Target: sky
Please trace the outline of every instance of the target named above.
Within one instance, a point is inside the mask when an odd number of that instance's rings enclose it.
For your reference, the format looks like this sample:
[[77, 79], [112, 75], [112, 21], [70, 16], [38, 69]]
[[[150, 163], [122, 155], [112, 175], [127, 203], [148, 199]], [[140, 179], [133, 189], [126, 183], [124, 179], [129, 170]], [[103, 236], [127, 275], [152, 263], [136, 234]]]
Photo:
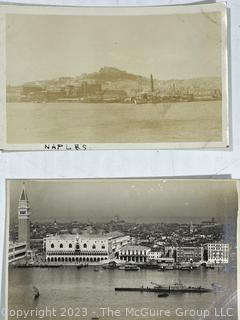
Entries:
[[184, 79], [198, 77], [221, 76], [221, 26], [219, 13], [196, 14], [182, 14], [154, 16], [94, 16], [12, 15], [7, 15], [6, 40], [7, 72], [7, 84], [16, 85], [29, 81], [50, 79], [62, 76], [77, 76], [83, 73], [97, 72], [101, 67], [110, 66], [148, 77], [151, 73], [158, 80], [176, 79]]
[[[110, 180], [93, 179], [83, 180], [26, 180], [25, 185], [31, 208], [31, 220], [40, 222], [57, 220], [60, 221], [70, 222], [75, 220], [85, 222], [89, 220], [94, 222], [109, 221], [116, 215], [125, 220], [131, 222], [147, 223], [150, 222], [199, 222], [203, 220], [214, 218], [220, 222], [231, 222], [236, 219], [237, 211], [237, 195], [236, 186], [234, 181], [212, 180], [186, 180], [134, 179], [108, 179]], [[11, 219], [16, 221], [18, 201], [21, 193], [23, 180], [11, 180], [10, 185], [10, 211]]]

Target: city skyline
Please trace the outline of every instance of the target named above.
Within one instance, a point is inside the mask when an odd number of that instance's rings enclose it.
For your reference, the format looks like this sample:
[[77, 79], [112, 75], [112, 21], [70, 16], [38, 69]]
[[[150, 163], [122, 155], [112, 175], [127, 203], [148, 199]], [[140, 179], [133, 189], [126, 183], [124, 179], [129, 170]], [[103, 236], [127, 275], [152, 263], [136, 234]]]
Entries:
[[[145, 223], [164, 222], [169, 223], [174, 222], [197, 223], [207, 219], [215, 218], [217, 222], [231, 221], [235, 219], [237, 214], [237, 193], [234, 181], [208, 180], [176, 180], [112, 179], [106, 180], [102, 179], [89, 179], [89, 180], [31, 181], [25, 181], [25, 186], [29, 198], [31, 210], [31, 220], [40, 222], [57, 220], [60, 222], [68, 222], [76, 220], [82, 222], [103, 222], [110, 221], [114, 216], [118, 216], [122, 219], [128, 222]], [[15, 221], [17, 217], [17, 206], [22, 187], [22, 181], [12, 180], [10, 187], [10, 212], [11, 220]]]
[[[7, 83], [13, 85], [36, 80], [43, 80], [65, 76], [77, 76], [81, 74], [94, 72], [104, 66], [114, 66], [120, 69], [148, 77], [152, 72], [159, 80], [176, 79], [186, 79], [200, 77], [221, 76], [221, 14], [216, 12], [207, 12], [209, 13], [182, 14], [154, 16], [92, 16], [14, 15], [8, 14], [7, 19]], [[17, 47], [18, 55], [15, 54]]]

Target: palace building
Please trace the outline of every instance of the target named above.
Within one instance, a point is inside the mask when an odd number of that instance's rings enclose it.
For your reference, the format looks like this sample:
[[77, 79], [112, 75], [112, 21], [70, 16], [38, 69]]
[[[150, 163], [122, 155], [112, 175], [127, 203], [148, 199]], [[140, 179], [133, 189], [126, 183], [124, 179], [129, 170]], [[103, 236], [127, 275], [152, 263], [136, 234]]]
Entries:
[[62, 264], [66, 264], [70, 265], [75, 264], [103, 264], [115, 259], [117, 251], [122, 247], [130, 242], [131, 238], [128, 236], [116, 231], [101, 235], [97, 235], [87, 234], [82, 235], [76, 234], [66, 234], [52, 235], [44, 239], [44, 249], [47, 263]]
[[93, 235], [79, 235], [65, 234], [63, 235], [58, 235], [50, 236], [44, 239], [46, 258], [46, 263], [71, 264], [79, 264], [84, 263], [91, 264], [102, 263], [109, 259], [109, 243], [108, 238], [104, 236]]

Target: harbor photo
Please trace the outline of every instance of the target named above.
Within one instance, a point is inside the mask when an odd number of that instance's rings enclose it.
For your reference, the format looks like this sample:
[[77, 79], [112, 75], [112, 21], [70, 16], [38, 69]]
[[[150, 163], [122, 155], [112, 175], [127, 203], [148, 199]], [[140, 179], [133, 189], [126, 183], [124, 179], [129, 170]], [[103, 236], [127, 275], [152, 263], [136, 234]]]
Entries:
[[235, 180], [207, 179], [77, 179], [75, 180], [8, 180], [7, 189], [9, 199], [7, 213], [7, 248], [6, 311], [9, 319], [54, 319], [59, 320], [64, 317], [68, 319], [144, 319], [207, 319], [211, 320], [220, 318], [237, 320], [237, 228], [238, 194]]
[[4, 18], [6, 52], [4, 81], [6, 85], [2, 108], [3, 135], [2, 148], [11, 149], [31, 149], [50, 150], [46, 147], [49, 143], [85, 145], [85, 149], [127, 149], [196, 147], [205, 148], [229, 148], [228, 104], [227, 89], [226, 10], [224, 4], [205, 4], [201, 5], [147, 8], [130, 8], [126, 10], [119, 8], [74, 8], [74, 12], [70, 8], [24, 7], [1, 8]]

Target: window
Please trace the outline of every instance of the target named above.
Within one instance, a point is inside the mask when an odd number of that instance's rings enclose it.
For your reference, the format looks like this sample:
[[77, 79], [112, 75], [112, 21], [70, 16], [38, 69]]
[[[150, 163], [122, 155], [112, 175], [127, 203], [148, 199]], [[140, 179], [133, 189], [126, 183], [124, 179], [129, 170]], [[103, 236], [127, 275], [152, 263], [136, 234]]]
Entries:
[[72, 244], [70, 242], [69, 247], [70, 248], [72, 248]]
[[54, 244], [51, 244], [51, 248], [54, 248]]
[[92, 246], [92, 249], [96, 249], [96, 245], [94, 243]]
[[60, 247], [61, 248], [63, 248], [63, 244], [61, 242]]
[[76, 244], [76, 250], [79, 250], [80, 248], [79, 244]]
[[87, 244], [85, 242], [83, 245], [83, 248], [87, 248]]
[[101, 245], [103, 246], [100, 248], [105, 249], [105, 245]]

